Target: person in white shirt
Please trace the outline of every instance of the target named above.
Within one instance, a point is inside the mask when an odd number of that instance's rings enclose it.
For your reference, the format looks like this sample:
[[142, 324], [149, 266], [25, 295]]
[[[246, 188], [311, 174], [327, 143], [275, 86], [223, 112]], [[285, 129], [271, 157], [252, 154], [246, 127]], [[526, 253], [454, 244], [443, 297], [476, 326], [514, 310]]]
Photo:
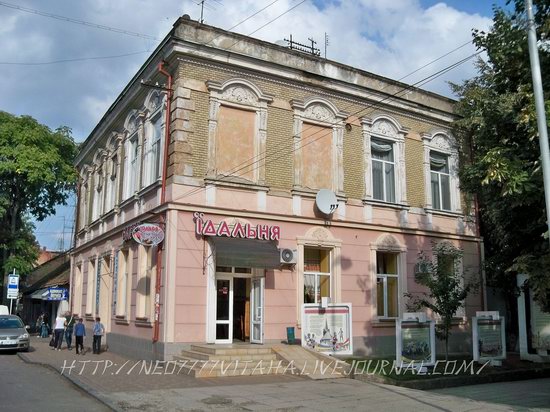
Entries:
[[65, 326], [65, 322], [66, 320], [64, 316], [58, 315], [55, 321], [54, 336], [54, 347], [51, 349], [55, 349], [59, 351], [60, 352], [63, 339], [63, 335]]

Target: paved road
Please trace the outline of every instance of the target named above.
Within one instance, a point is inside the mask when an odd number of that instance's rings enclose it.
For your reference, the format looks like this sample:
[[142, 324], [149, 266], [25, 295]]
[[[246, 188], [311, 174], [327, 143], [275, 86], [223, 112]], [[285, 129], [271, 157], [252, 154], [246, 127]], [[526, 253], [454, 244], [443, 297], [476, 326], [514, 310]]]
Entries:
[[15, 354], [7, 353], [0, 353], [0, 410], [9, 411], [53, 411], [57, 412], [68, 411], [106, 411], [110, 410], [98, 401], [77, 388], [58, 373], [42, 366], [27, 364]]
[[546, 410], [550, 410], [550, 378], [533, 380], [467, 386], [435, 390], [431, 392], [435, 393], [449, 395], [497, 404], [509, 406], [515, 410], [525, 410], [529, 409]]

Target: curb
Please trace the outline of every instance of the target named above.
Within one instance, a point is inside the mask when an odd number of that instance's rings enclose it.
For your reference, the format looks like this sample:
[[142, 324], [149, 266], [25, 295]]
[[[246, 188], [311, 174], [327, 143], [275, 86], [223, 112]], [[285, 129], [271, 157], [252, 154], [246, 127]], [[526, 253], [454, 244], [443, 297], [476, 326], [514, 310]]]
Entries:
[[88, 385], [74, 378], [69, 375], [61, 374], [59, 370], [51, 364], [42, 362], [34, 361], [28, 358], [26, 354], [18, 351], [17, 355], [21, 359], [26, 363], [30, 364], [37, 365], [48, 368], [52, 370], [67, 380], [79, 389], [95, 399], [113, 411], [120, 412], [124, 411], [114, 402], [110, 400], [105, 398], [97, 391]]
[[402, 381], [391, 378], [378, 375], [352, 375], [353, 379], [369, 383], [387, 384], [411, 389], [424, 390], [431, 390], [463, 386], [515, 381], [537, 379], [550, 378], [550, 368], [535, 368], [533, 369], [528, 369], [498, 372], [488, 375], [460, 376], [445, 378]]

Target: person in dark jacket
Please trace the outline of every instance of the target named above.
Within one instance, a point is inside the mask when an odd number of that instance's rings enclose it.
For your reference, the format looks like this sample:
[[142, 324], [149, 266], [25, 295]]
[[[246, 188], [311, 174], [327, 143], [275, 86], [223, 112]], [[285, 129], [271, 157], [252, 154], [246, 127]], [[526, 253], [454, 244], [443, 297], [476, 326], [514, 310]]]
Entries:
[[[85, 326], [83, 323], [83, 319], [79, 318], [77, 323], [74, 328], [76, 354], [80, 354], [84, 355], [83, 339], [84, 341], [86, 334]], [[79, 353], [79, 349], [80, 347], [80, 351]]]

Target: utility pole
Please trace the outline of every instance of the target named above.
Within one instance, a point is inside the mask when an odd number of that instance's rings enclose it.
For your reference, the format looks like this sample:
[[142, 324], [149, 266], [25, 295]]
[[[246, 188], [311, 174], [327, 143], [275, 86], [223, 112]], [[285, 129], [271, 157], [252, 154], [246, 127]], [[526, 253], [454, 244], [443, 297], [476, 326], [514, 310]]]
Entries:
[[549, 232], [550, 234], [550, 156], [544, 100], [543, 96], [542, 83], [536, 33], [532, 8], [532, 0], [525, 0], [525, 5], [528, 22], [528, 41], [533, 87], [537, 117], [537, 121], [543, 174], [547, 222]]

